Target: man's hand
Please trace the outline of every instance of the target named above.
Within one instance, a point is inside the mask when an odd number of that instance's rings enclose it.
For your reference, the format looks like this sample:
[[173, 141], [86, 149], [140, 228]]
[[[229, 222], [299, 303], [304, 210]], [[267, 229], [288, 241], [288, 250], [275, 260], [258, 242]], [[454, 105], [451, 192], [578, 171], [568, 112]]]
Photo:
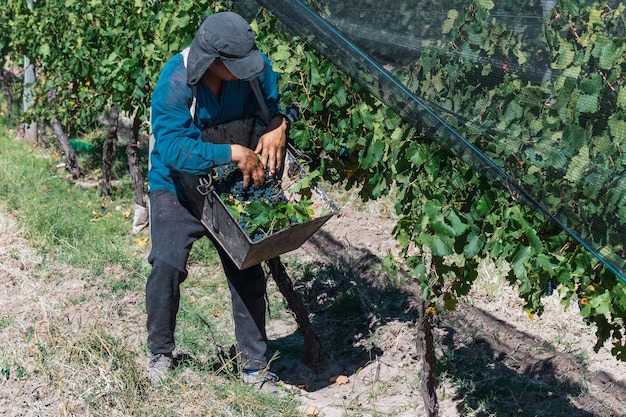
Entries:
[[283, 167], [286, 153], [287, 133], [287, 121], [281, 116], [276, 116], [271, 120], [265, 133], [260, 138], [257, 146], [254, 152], [261, 155], [261, 162], [264, 168], [268, 168], [271, 175], [277, 174]]
[[251, 180], [255, 187], [257, 188], [263, 185], [265, 177], [265, 169], [257, 154], [250, 149], [244, 146], [235, 144], [231, 146], [231, 158], [232, 162], [236, 163], [243, 175], [243, 186], [245, 189], [249, 185]]

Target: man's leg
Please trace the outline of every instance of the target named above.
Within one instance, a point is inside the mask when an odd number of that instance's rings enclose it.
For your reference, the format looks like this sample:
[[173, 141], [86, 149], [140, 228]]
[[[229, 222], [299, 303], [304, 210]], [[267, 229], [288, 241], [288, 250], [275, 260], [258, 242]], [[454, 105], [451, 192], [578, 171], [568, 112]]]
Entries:
[[267, 347], [267, 341], [265, 325], [266, 297], [266, 279], [265, 274], [260, 264], [244, 270], [240, 270], [233, 264], [225, 253], [218, 247], [231, 292], [233, 313], [239, 358], [242, 368], [242, 379], [244, 383], [250, 384], [267, 393], [283, 398], [288, 394], [284, 391], [277, 375], [269, 371], [266, 355]]
[[188, 258], [193, 242], [206, 233], [201, 223], [185, 208], [181, 205], [177, 197], [170, 192], [156, 191], [150, 193], [150, 205], [151, 251], [148, 259], [153, 267], [147, 281], [146, 290], [147, 325], [148, 333], [148, 347], [153, 354], [163, 354], [170, 355], [175, 348], [174, 333], [180, 298], [179, 286], [186, 278], [188, 273], [186, 267]]
[[267, 365], [266, 353], [267, 349], [267, 340], [265, 327], [266, 295], [266, 279], [265, 274], [260, 264], [243, 270], [239, 270], [222, 248], [216, 245], [220, 255], [231, 293], [232, 307], [239, 359], [244, 370], [255, 370], [264, 369]]

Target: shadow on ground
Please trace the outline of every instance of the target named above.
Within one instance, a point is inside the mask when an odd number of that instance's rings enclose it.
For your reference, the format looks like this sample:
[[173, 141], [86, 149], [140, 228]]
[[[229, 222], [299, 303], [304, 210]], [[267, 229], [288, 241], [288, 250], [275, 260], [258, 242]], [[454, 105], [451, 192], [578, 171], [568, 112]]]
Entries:
[[[626, 387], [623, 381], [616, 381], [604, 372], [590, 372], [582, 359], [573, 354], [558, 352], [547, 343], [476, 307], [466, 305], [447, 317], [442, 328], [444, 334], [441, 340], [443, 354], [438, 357], [439, 375], [446, 375], [456, 380], [457, 390], [454, 397], [458, 402], [458, 411], [462, 415], [469, 410], [481, 410], [475, 416], [570, 416], [574, 417], [599, 416], [623, 416], [625, 411]], [[623, 410], [613, 401], [617, 398]]]
[[[546, 344], [475, 307], [459, 306], [457, 311], [443, 316], [439, 325], [438, 377], [453, 381], [455, 391], [452, 398], [460, 415], [485, 416], [558, 416], [581, 417], [622, 415], [603, 399], [601, 393], [611, 391], [612, 399], [626, 392], [624, 383], [612, 380], [608, 375], [592, 375], [574, 356], [551, 351]], [[398, 287], [388, 284], [393, 281], [382, 267], [382, 260], [370, 251], [344, 247], [330, 235], [318, 232], [310, 241], [318, 252], [313, 260], [303, 260], [297, 257], [284, 259], [297, 291], [301, 294], [310, 314], [313, 326], [324, 348], [325, 363], [315, 368], [305, 366], [301, 360], [303, 339], [297, 332], [271, 341], [269, 347], [282, 353], [272, 366], [285, 380], [313, 392], [329, 388], [337, 375], [353, 376], [384, 353], [372, 334], [390, 321], [399, 321], [413, 325], [417, 317], [415, 286], [411, 284]]]

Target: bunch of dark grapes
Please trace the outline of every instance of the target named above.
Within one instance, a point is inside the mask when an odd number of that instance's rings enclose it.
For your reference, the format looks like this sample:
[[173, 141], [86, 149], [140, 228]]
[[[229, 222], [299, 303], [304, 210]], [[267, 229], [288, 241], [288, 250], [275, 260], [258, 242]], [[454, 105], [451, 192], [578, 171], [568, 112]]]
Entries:
[[235, 163], [230, 163], [225, 165], [221, 165], [214, 168], [213, 180], [213, 184], [218, 195], [226, 194], [235, 195], [240, 195], [243, 191], [243, 175]]
[[[288, 201], [281, 189], [281, 181], [277, 179], [266, 171], [264, 184], [257, 189], [253, 186], [243, 187], [243, 177], [242, 173], [234, 163], [224, 165], [220, 165], [214, 169], [213, 181], [213, 185], [217, 194], [219, 195], [226, 205], [232, 207], [237, 206], [245, 208], [246, 204], [252, 202], [265, 202], [268, 206], [268, 210], [272, 210], [270, 206]], [[240, 216], [235, 217], [238, 221], [242, 229], [250, 236], [252, 241], [257, 241], [263, 238], [267, 231], [256, 228], [249, 223], [245, 210], [239, 210]], [[231, 213], [239, 211], [235, 208]]]

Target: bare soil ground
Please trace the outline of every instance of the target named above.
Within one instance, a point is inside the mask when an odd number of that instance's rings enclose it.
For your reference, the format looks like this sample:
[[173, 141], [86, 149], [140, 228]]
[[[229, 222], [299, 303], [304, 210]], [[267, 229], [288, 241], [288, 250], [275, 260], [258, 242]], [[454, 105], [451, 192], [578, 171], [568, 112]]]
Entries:
[[[287, 263], [306, 262], [317, 271], [315, 278], [299, 277], [295, 285], [309, 307], [312, 321], [324, 346], [327, 363], [322, 367], [312, 370], [296, 358], [279, 357], [272, 366], [293, 388], [292, 392], [300, 401], [303, 415], [340, 416], [425, 416], [420, 390], [421, 364], [415, 350], [415, 316], [412, 291], [390, 293], [383, 284], [386, 274], [380, 266], [381, 258], [396, 247], [391, 235], [392, 222], [375, 214], [344, 207], [340, 216], [332, 219], [302, 247], [284, 258]], [[612, 357], [606, 347], [595, 353], [593, 331], [581, 319], [575, 307], [565, 310], [555, 295], [546, 300], [546, 312], [541, 317], [529, 318], [512, 289], [501, 281], [502, 271], [486, 262], [482, 267], [480, 282], [454, 313], [440, 315], [436, 341], [440, 366], [438, 393], [441, 416], [626, 416], [626, 364]], [[54, 333], [89, 338], [91, 329], [102, 325], [139, 351], [145, 339], [142, 293], [130, 293], [124, 298], [112, 298], [95, 282], [83, 279], [83, 271], [49, 263], [39, 257], [10, 215], [0, 210], [0, 324], [2, 363], [24, 363], [23, 369], [3, 366], [0, 378], [0, 416], [57, 416], [73, 409], [72, 415], [92, 415], [87, 407], [81, 408], [67, 388], [81, 383], [81, 373], [68, 369], [61, 380], [50, 379], [59, 373], [28, 373], [45, 359], [37, 341]], [[268, 328], [272, 349], [278, 349], [300, 340], [294, 323], [278, 318], [269, 322]], [[359, 295], [354, 299], [370, 301], [367, 305], [356, 303], [354, 315], [325, 310], [326, 301], [336, 295], [338, 285]], [[325, 282], [318, 273], [326, 270], [343, 275], [343, 282]], [[48, 367], [63, 367], [64, 363], [49, 363]], [[351, 308], [350, 300], [345, 301], [345, 308]], [[86, 386], [83, 393], [88, 396], [90, 388]]]

